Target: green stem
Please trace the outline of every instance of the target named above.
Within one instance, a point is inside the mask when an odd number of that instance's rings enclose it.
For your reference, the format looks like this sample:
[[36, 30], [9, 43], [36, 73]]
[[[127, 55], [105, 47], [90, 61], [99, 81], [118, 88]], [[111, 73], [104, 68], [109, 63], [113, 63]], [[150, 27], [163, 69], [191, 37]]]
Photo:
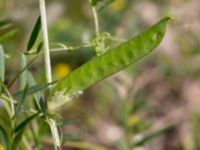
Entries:
[[96, 9], [94, 5], [92, 8], [92, 12], [94, 20], [95, 27], [96, 39], [99, 39], [96, 41], [99, 41], [95, 44], [97, 44], [95, 47], [96, 55], [99, 56], [105, 52], [106, 48], [105, 43], [101, 36], [100, 37], [100, 32], [99, 21], [98, 14]]
[[42, 29], [44, 44], [44, 53], [45, 65], [46, 79], [48, 83], [51, 83], [52, 81], [51, 67], [50, 54], [49, 43], [48, 34], [47, 19], [46, 13], [45, 0], [39, 0], [40, 4], [40, 9], [41, 19], [42, 25]]
[[[50, 82], [51, 84], [52, 80], [51, 66], [50, 55], [49, 42], [48, 38], [48, 34], [47, 19], [46, 13], [45, 0], [39, 0], [40, 7], [41, 21], [42, 25], [42, 29], [44, 44], [44, 51], [45, 67], [46, 79], [49, 84]], [[53, 119], [49, 119], [47, 120], [51, 129], [51, 132], [53, 137], [55, 150], [61, 150], [61, 144], [57, 127], [56, 123]]]
[[58, 132], [57, 126], [55, 120], [54, 120], [50, 118], [49, 118], [46, 120], [50, 127], [54, 141], [54, 146], [55, 150], [61, 150], [61, 145], [60, 138]]
[[77, 50], [75, 49], [85, 48], [93, 46], [93, 44], [91, 43], [85, 43], [87, 44], [76, 46], [71, 46], [64, 48], [54, 48], [49, 51], [52, 52], [64, 51]]
[[94, 20], [95, 28], [96, 36], [98, 36], [100, 32], [99, 23], [98, 15], [95, 7], [92, 7], [92, 12]]
[[[54, 48], [50, 49], [50, 53], [53, 52], [68, 51], [76, 50], [82, 48], [92, 47], [93, 45], [93, 43], [91, 42], [87, 42], [89, 43], [84, 43], [83, 45], [73, 46], [68, 46], [64, 45], [63, 47]], [[33, 54], [37, 54], [37, 50], [36, 49], [31, 49], [33, 50], [25, 53], [27, 55]]]

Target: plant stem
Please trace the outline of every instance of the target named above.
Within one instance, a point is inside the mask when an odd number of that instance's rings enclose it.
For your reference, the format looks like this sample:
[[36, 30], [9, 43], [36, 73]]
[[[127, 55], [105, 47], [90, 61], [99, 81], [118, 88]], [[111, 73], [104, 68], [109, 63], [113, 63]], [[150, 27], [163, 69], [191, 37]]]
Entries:
[[[87, 42], [89, 43], [84, 43], [83, 45], [73, 46], [66, 46], [64, 45], [63, 47], [53, 48], [51, 49], [50, 47], [50, 53], [53, 52], [65, 51], [69, 51], [76, 50], [81, 48], [85, 48], [93, 46], [93, 43], [91, 42]], [[36, 50], [37, 51], [36, 49], [33, 49], [31, 53], [31, 51], [24, 54], [30, 55], [28, 54], [37, 54]]]
[[94, 20], [95, 28], [96, 36], [98, 36], [100, 32], [99, 23], [98, 15], [95, 7], [92, 7], [92, 12]]
[[67, 47], [63, 48], [65, 47], [61, 48], [54, 48], [49, 51], [52, 52], [65, 51], [76, 50], [77, 49], [89, 47], [93, 46], [93, 44], [91, 43], [87, 43], [87, 44], [76, 46], [71, 46]]
[[15, 111], [14, 104], [11, 100], [10, 104], [11, 102], [11, 109], [12, 119], [15, 115]]
[[100, 36], [100, 32], [99, 21], [98, 14], [96, 9], [94, 5], [92, 8], [92, 10], [94, 21], [95, 27], [96, 39], [100, 39], [96, 41], [99, 41], [97, 42], [95, 47], [96, 55], [98, 56], [104, 53], [106, 49], [105, 43], [103, 39], [102, 41], [102, 37]]
[[44, 44], [44, 53], [45, 65], [46, 79], [48, 83], [51, 83], [52, 81], [51, 66], [50, 56], [49, 43], [48, 35], [47, 22], [46, 9], [45, 4], [45, 0], [39, 0], [40, 4], [40, 9], [41, 19], [42, 25], [42, 29]]
[[[50, 56], [49, 42], [48, 38], [48, 34], [47, 19], [46, 13], [45, 0], [39, 0], [40, 10], [41, 17], [42, 29], [44, 44], [44, 52], [45, 66], [45, 70], [47, 83], [51, 83], [52, 81], [51, 65]], [[61, 144], [57, 127], [56, 122], [52, 119], [47, 119], [47, 123], [48, 122], [51, 129], [52, 135], [53, 137], [55, 150], [61, 150]]]
[[46, 120], [50, 127], [54, 141], [54, 146], [55, 150], [61, 150], [61, 144], [58, 132], [57, 126], [55, 120], [51, 119], [52, 118], [47, 118], [47, 120]]

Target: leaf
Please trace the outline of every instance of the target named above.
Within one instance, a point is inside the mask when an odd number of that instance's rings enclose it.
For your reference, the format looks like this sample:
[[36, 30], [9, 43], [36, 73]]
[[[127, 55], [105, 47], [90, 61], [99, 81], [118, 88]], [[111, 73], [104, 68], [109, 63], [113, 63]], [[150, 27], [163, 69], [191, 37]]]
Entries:
[[0, 95], [0, 101], [3, 101], [15, 104], [17, 104], [17, 101], [14, 100], [9, 97], [8, 97], [4, 95]]
[[100, 2], [104, 0], [91, 0], [92, 7], [93, 6], [94, 6], [98, 4]]
[[[50, 85], [54, 84], [58, 81], [55, 81], [50, 83], [39, 85], [35, 85], [31, 87], [27, 88], [27, 92], [26, 93], [27, 95], [31, 95], [43, 90], [47, 89]], [[23, 91], [20, 91], [14, 94], [15, 97], [19, 97], [22, 96], [25, 90], [21, 90]]]
[[116, 1], [117, 0], [103, 0], [103, 1], [99, 3], [96, 7], [97, 11], [101, 11], [102, 10], [112, 3]]
[[35, 24], [32, 32], [30, 38], [28, 42], [27, 49], [27, 51], [30, 51], [35, 43], [36, 40], [38, 36], [41, 26], [41, 17], [39, 16]]
[[0, 30], [5, 30], [13, 26], [12, 25], [12, 24], [9, 23], [1, 26], [0, 25]]
[[1, 142], [4, 146], [6, 150], [8, 146], [8, 137], [5, 130], [4, 129], [0, 124], [0, 144]]
[[66, 141], [80, 141], [81, 139], [82, 138], [78, 135], [64, 134], [63, 135], [63, 140]]
[[17, 149], [18, 145], [19, 147], [19, 142], [21, 141], [24, 134], [25, 129], [21, 129], [23, 130], [20, 130], [17, 134], [14, 139], [14, 142], [12, 146], [12, 149]]
[[[20, 75], [20, 90], [26, 89], [25, 88], [27, 84], [28, 77], [27, 72], [27, 67]], [[27, 66], [27, 62], [26, 57], [24, 54], [21, 54], [20, 71], [21, 70]]]
[[117, 0], [91, 0], [91, 4], [94, 8], [94, 5], [98, 11], [99, 11], [106, 7], [110, 4], [114, 2], [115, 1]]
[[63, 126], [75, 124], [81, 121], [79, 120], [81, 119], [74, 118], [76, 119], [71, 119], [63, 120], [59, 122], [57, 122], [58, 127], [59, 126]]
[[0, 37], [0, 43], [2, 43], [6, 42], [12, 38], [18, 31], [18, 29], [14, 29], [6, 33], [1, 36]]
[[[33, 95], [34, 98], [36, 103], [39, 110], [41, 110], [40, 101], [40, 100], [42, 96], [41, 91], [40, 91], [30, 94]], [[37, 85], [37, 84], [31, 72], [28, 71], [28, 83], [29, 87], [33, 87]]]
[[142, 139], [139, 141], [134, 143], [134, 146], [139, 146], [144, 144], [148, 142], [156, 137], [157, 137], [167, 132], [168, 132], [173, 129], [174, 125], [167, 125], [167, 126], [158, 130], [147, 135]]
[[6, 18], [0, 18], [0, 27], [5, 25], [9, 23]]
[[29, 117], [23, 121], [15, 128], [14, 132], [16, 133], [24, 129], [25, 129], [26, 125], [36, 117], [37, 117], [39, 113], [37, 113]]
[[43, 46], [43, 42], [40, 42], [37, 47], [37, 49], [36, 54], [37, 54], [41, 51]]
[[[15, 104], [17, 103], [12, 97], [6, 86], [6, 85], [3, 84], [1, 80], [0, 81], [0, 87], [2, 91], [1, 92], [0, 96], [1, 100], [2, 100]], [[1, 94], [4, 93], [6, 94]]]
[[0, 30], [5, 30], [11, 27], [12, 25], [8, 19], [9, 18], [0, 18]]
[[5, 61], [4, 54], [4, 50], [1, 44], [0, 46], [0, 78], [1, 82], [4, 82], [5, 78]]
[[16, 80], [17, 80], [21, 73], [22, 73], [28, 69], [26, 68], [29, 68], [32, 63], [39, 57], [37, 56], [31, 60], [24, 68], [20, 69], [20, 71], [18, 71], [14, 77], [8, 84], [8, 88], [10, 88]]
[[[37, 106], [38, 111], [40, 111], [45, 112], [46, 108], [46, 104], [42, 96], [41, 90], [43, 90], [49, 87], [47, 86], [49, 85], [45, 86], [44, 84], [44, 89], [39, 90], [41, 89], [38, 90], [40, 91], [36, 91], [33, 93], [29, 95], [33, 95], [33, 97]], [[36, 87], [37, 85], [37, 84], [31, 72], [28, 71], [28, 83], [29, 87]], [[52, 85], [54, 83], [53, 81]]]
[[31, 49], [30, 51], [26, 52], [23, 53], [26, 55], [33, 55], [40, 54], [38, 53], [42, 50], [43, 46], [43, 42], [40, 42], [37, 46], [37, 48], [35, 49]]
[[16, 107], [16, 112], [15, 116], [17, 116], [20, 110], [22, 105], [24, 102], [25, 98], [27, 94], [28, 85], [26, 85], [23, 92], [19, 98], [19, 100]]
[[56, 102], [62, 104], [60, 99], [56, 95], [61, 96], [61, 93], [66, 96], [71, 97], [76, 94], [85, 90], [93, 85], [98, 82], [112, 75], [134, 63], [138, 62], [140, 60], [144, 57], [150, 54], [159, 44], [162, 40], [164, 36], [166, 28], [166, 25], [171, 18], [170, 17], [166, 17], [160, 21], [144, 32], [132, 39], [108, 51], [102, 55], [91, 60], [87, 63], [77, 69], [60, 81], [53, 89], [52, 104], [54, 105]]

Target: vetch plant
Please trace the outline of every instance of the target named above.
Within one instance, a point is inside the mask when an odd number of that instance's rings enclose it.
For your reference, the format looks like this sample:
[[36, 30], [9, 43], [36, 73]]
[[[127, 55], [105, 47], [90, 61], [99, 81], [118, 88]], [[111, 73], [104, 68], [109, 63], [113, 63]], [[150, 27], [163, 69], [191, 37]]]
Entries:
[[[57, 120], [60, 108], [74, 99], [79, 97], [86, 89], [131, 65], [139, 61], [149, 54], [159, 45], [163, 38], [165, 33], [167, 24], [171, 19], [170, 17], [165, 17], [148, 29], [137, 36], [123, 43], [116, 47], [109, 49], [108, 46], [107, 41], [112, 40], [112, 36], [108, 33], [100, 31], [98, 15], [98, 10], [102, 9], [114, 0], [105, 1], [107, 0], [91, 0], [92, 11], [94, 19], [95, 29], [95, 38], [89, 42], [80, 46], [70, 47], [63, 44], [59, 44], [62, 48], [51, 49], [49, 42], [48, 35], [46, 11], [45, 4], [45, 0], [39, 0], [40, 11], [40, 15], [37, 20], [28, 43], [26, 52], [21, 55], [21, 61], [20, 70], [8, 84], [5, 83], [5, 56], [3, 46], [0, 46], [0, 98], [3, 103], [6, 114], [9, 118], [8, 119], [1, 115], [4, 111], [1, 110], [0, 116], [2, 121], [5, 121], [6, 124], [0, 124], [0, 140], [4, 147], [4, 149], [12, 150], [16, 149], [25, 150], [30, 150], [34, 148], [39, 149], [44, 148], [40, 142], [40, 136], [44, 136], [39, 131], [37, 132], [33, 125], [37, 124], [39, 129], [41, 122], [47, 122], [50, 128], [55, 150], [62, 150], [62, 134], [59, 133], [58, 125], [61, 123]], [[96, 53], [96, 57], [92, 59], [78, 68], [62, 79], [54, 82], [52, 80], [51, 65], [50, 53], [56, 51], [80, 49], [82, 47], [91, 47], [92, 45], [95, 49]], [[44, 54], [44, 61], [46, 80], [46, 84], [41, 84], [37, 85], [35, 80], [32, 74], [29, 70], [30, 65], [34, 63], [40, 54]], [[16, 93], [12, 94], [10, 90], [14, 82], [19, 79], [20, 87]], [[43, 41], [37, 45], [37, 49], [33, 49], [41, 28], [42, 31]], [[32, 96], [34, 105], [32, 104], [26, 105], [26, 100], [31, 98], [27, 96]], [[27, 61], [29, 55], [33, 55], [36, 57], [27, 63]], [[28, 127], [30, 128], [30, 132], [26, 132]], [[33, 145], [28, 143], [33, 141]], [[24, 119], [20, 118], [22, 115]]]

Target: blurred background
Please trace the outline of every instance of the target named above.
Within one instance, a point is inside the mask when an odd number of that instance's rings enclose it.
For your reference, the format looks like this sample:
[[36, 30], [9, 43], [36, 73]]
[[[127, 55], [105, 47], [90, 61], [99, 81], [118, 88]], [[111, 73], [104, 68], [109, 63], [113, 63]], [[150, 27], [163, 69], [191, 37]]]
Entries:
[[[103, 150], [200, 150], [200, 39], [200, 4], [199, 0], [115, 0], [114, 2], [99, 12], [100, 28], [102, 32], [108, 32], [118, 38], [124, 40], [131, 38], [152, 25], [163, 17], [170, 15], [175, 19], [168, 27], [166, 35], [160, 46], [148, 57], [111, 77], [97, 84], [85, 92], [80, 99], [74, 101], [63, 108], [62, 113], [63, 118], [67, 119], [71, 119], [77, 123], [62, 128], [63, 131], [69, 135], [64, 137], [69, 141], [66, 147], [76, 150], [82, 149]], [[49, 31], [49, 39], [51, 44], [62, 43], [68, 46], [80, 45], [94, 38], [95, 31], [91, 8], [89, 2], [85, 0], [46, 0]], [[9, 30], [15, 30], [14, 37], [8, 41], [2, 42], [8, 56], [6, 60], [7, 69], [5, 74], [8, 81], [14, 72], [16, 72], [19, 65], [19, 54], [26, 51], [26, 45], [36, 20], [39, 15], [38, 0], [0, 0], [0, 23], [9, 22], [9, 27], [0, 28], [0, 36]], [[54, 79], [59, 79], [68, 74], [79, 66], [83, 64], [93, 57], [95, 53], [93, 48], [82, 48], [68, 52], [51, 52], [53, 73]], [[42, 57], [30, 68], [39, 83], [44, 82], [44, 74], [43, 59]], [[40, 43], [42, 39], [41, 35], [37, 42]]]

